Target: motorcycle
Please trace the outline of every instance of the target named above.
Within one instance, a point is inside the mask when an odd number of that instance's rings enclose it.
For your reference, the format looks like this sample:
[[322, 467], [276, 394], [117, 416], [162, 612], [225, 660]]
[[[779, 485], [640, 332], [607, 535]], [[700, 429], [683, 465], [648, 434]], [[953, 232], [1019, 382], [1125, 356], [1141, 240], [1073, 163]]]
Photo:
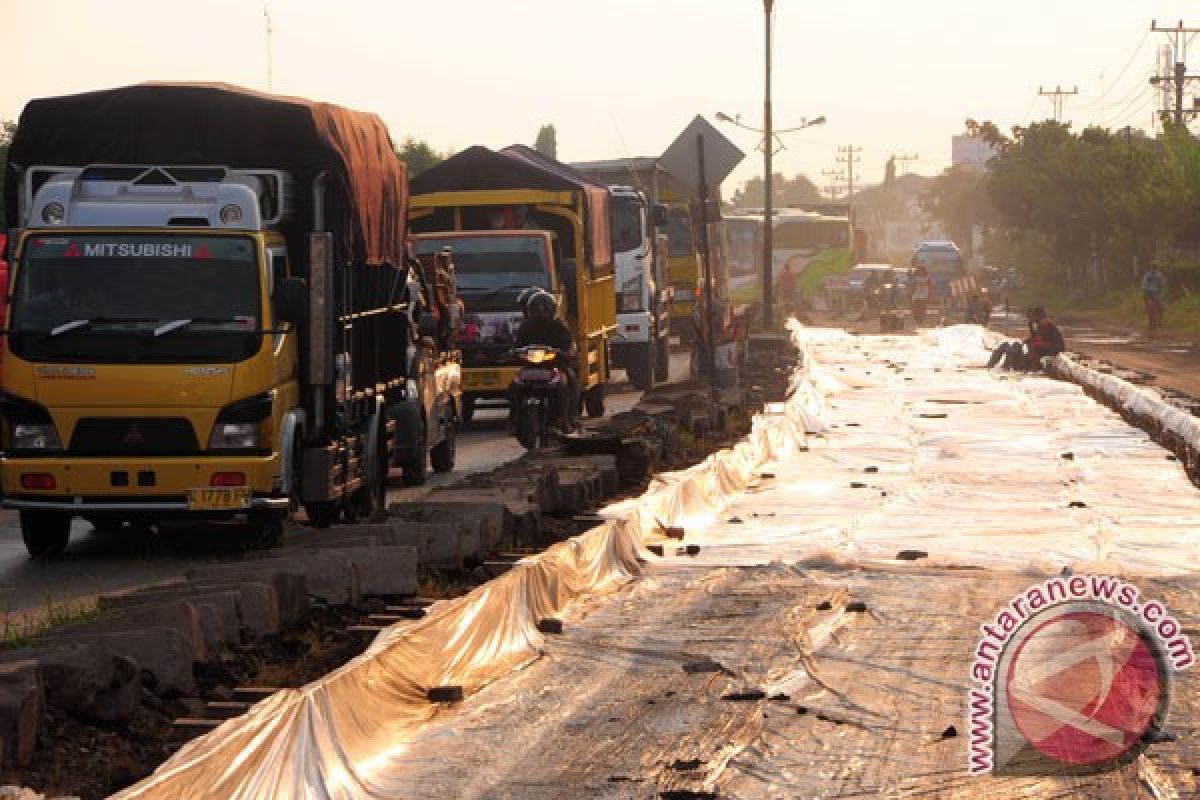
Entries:
[[522, 365], [510, 388], [510, 424], [517, 439], [527, 450], [534, 450], [549, 444], [551, 428], [566, 430], [571, 427], [570, 420], [552, 418], [561, 415], [560, 409], [569, 404], [560, 400], [567, 391], [568, 375], [557, 366], [560, 357], [567, 355], [551, 346], [529, 345], [514, 350], [513, 354]]

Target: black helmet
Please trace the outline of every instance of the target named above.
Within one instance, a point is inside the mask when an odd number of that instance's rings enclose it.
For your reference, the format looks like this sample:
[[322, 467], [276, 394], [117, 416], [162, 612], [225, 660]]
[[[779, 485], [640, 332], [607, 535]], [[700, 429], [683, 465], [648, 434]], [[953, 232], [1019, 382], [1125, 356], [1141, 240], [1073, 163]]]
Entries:
[[524, 303], [525, 317], [532, 319], [552, 319], [556, 316], [557, 308], [557, 302], [553, 295], [543, 290], [539, 289], [529, 294]]

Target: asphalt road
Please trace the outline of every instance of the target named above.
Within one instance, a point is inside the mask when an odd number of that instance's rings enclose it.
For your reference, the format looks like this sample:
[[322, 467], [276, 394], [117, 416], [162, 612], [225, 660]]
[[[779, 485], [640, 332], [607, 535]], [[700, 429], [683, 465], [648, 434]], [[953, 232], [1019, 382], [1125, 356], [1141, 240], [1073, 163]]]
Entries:
[[[216, 560], [237, 560], [245, 548], [244, 528], [238, 524], [166, 525], [160, 533], [144, 538], [101, 534], [83, 520], [76, 520], [66, 558], [48, 563], [30, 561], [21, 539], [16, 512], [0, 510], [0, 617], [16, 612], [40, 612], [59, 609], [95, 595], [178, 578], [190, 567]], [[389, 503], [415, 498], [432, 488], [454, 482], [464, 475], [485, 471], [519, 457], [525, 451], [505, 429], [506, 410], [500, 409], [479, 410], [472, 424], [458, 436], [456, 470], [445, 474], [432, 474], [424, 487], [389, 489]], [[618, 373], [606, 402], [609, 414], [631, 409], [641, 396]], [[679, 352], [672, 356], [671, 376], [674, 381], [686, 377], [688, 354]], [[400, 487], [398, 471], [393, 473], [392, 486]]]

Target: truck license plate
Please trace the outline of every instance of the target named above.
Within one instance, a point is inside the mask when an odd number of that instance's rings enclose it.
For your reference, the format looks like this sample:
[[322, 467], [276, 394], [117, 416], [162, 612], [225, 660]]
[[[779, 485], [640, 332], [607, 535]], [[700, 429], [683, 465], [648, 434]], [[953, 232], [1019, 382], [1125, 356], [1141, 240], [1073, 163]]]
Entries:
[[194, 511], [217, 510], [240, 510], [248, 508], [250, 501], [250, 487], [231, 487], [229, 488], [210, 488], [190, 489], [188, 495], [188, 509]]

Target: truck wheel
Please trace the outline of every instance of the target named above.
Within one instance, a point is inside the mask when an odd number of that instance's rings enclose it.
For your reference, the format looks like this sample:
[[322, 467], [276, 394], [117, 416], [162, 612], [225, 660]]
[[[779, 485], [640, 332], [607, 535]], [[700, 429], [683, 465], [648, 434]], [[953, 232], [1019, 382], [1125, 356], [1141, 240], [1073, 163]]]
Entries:
[[664, 383], [670, 381], [670, 352], [669, 337], [665, 336], [660, 336], [656, 341], [655, 347], [656, 351], [654, 374], [655, 382]]
[[433, 470], [439, 473], [451, 472], [454, 468], [456, 457], [456, 441], [457, 425], [451, 421], [447, 426], [443, 440], [430, 451], [430, 459]]
[[589, 417], [594, 418], [604, 417], [605, 411], [605, 403], [604, 392], [605, 384], [601, 383], [584, 392], [584, 407]]
[[422, 441], [417, 455], [401, 463], [403, 483], [407, 486], [420, 486], [426, 483], [428, 476], [428, 463], [429, 457]]
[[20, 526], [24, 543], [31, 558], [39, 560], [57, 559], [63, 555], [69, 541], [71, 522], [71, 515], [63, 513], [40, 511], [21, 511], [19, 515]]
[[319, 501], [304, 504], [304, 510], [309, 521], [312, 526], [319, 529], [327, 528], [337, 522], [341, 507], [340, 501]]
[[467, 396], [463, 395], [461, 403], [462, 403], [461, 420], [464, 425], [472, 422], [476, 408], [476, 398], [472, 396]]
[[268, 509], [270, 510], [252, 511], [247, 518], [251, 531], [251, 537], [252, 545], [257, 549], [268, 549], [280, 546], [283, 541], [286, 519], [289, 513], [285, 510]]
[[643, 346], [639, 346], [634, 349], [626, 366], [627, 377], [634, 388], [640, 391], [644, 391], [652, 387], [655, 369], [654, 359], [655, 353], [652, 345], [648, 343]]

